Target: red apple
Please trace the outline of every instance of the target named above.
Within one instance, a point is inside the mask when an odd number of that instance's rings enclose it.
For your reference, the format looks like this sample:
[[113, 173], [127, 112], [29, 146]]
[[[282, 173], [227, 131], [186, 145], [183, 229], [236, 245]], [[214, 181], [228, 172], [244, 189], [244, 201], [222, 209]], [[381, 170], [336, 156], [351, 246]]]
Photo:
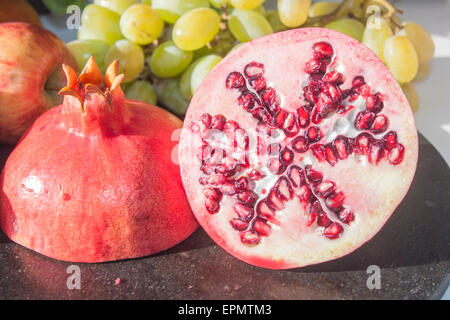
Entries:
[[23, 0], [0, 0], [0, 22], [27, 22], [34, 25], [38, 26], [42, 26], [38, 13], [34, 9], [27, 1]]
[[77, 63], [62, 40], [47, 30], [27, 23], [20, 22], [0, 23], [0, 143], [14, 144], [34, 121], [40, 115], [51, 107], [58, 105], [62, 102], [62, 98], [58, 95], [58, 91], [64, 86], [66, 81], [62, 68], [63, 62], [77, 69]]

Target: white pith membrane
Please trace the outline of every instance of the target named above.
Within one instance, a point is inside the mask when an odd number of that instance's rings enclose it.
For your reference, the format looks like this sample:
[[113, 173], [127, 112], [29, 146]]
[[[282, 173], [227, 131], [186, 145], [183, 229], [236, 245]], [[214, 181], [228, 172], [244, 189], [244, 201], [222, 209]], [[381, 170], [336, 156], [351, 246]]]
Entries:
[[[200, 223], [212, 238], [227, 251], [239, 258], [252, 264], [272, 268], [290, 268], [327, 261], [350, 253], [375, 235], [389, 217], [408, 191], [415, 171], [417, 159], [417, 133], [410, 108], [396, 81], [378, 58], [367, 48], [352, 38], [330, 30], [315, 28], [302, 28], [265, 37], [240, 48], [225, 58], [208, 76], [194, 95], [187, 113], [180, 143], [179, 154], [183, 183], [191, 206]], [[306, 63], [313, 58], [313, 44], [324, 41], [330, 43], [334, 52], [333, 61], [328, 65], [327, 73], [333, 70], [344, 73], [345, 81], [341, 86], [342, 90], [351, 88], [354, 77], [362, 75], [373, 93], [380, 92], [384, 97], [384, 107], [380, 113], [389, 117], [389, 127], [380, 134], [369, 133], [379, 141], [388, 131], [395, 130], [398, 140], [405, 148], [404, 158], [399, 164], [393, 165], [384, 157], [377, 163], [369, 163], [367, 155], [351, 154], [346, 160], [340, 160], [333, 166], [326, 161], [319, 162], [310, 149], [304, 153], [294, 152], [294, 160], [288, 167], [295, 165], [303, 169], [307, 164], [324, 175], [323, 181], [330, 180], [336, 184], [336, 192], [342, 192], [345, 196], [343, 207], [351, 209], [355, 219], [347, 224], [340, 221], [335, 213], [328, 209], [324, 198], [317, 197], [330, 220], [342, 226], [343, 231], [335, 240], [324, 236], [324, 227], [318, 225], [317, 220], [308, 226], [309, 206], [298, 199], [294, 189], [293, 199], [284, 202], [284, 208], [276, 211], [274, 221], [265, 221], [271, 227], [268, 235], [260, 235], [260, 241], [253, 245], [244, 244], [241, 239], [242, 232], [235, 229], [229, 222], [238, 217], [233, 207], [237, 202], [236, 196], [222, 196], [218, 212], [211, 214], [205, 207], [204, 189], [209, 187], [220, 188], [220, 186], [200, 185], [199, 178], [206, 175], [200, 170], [201, 163], [196, 156], [201, 142], [200, 133], [193, 133], [190, 127], [193, 123], [198, 124], [202, 115], [206, 113], [212, 116], [222, 114], [229, 120], [235, 120], [249, 137], [248, 157], [249, 167], [239, 171], [228, 180], [247, 175], [255, 168], [266, 177], [254, 182], [251, 190], [257, 194], [259, 201], [267, 197], [281, 175], [287, 177], [288, 168], [280, 175], [271, 174], [266, 164], [270, 156], [257, 156], [256, 151], [256, 127], [258, 120], [238, 104], [239, 90], [224, 88], [228, 75], [233, 72], [244, 73], [245, 66], [252, 62], [263, 63], [266, 86], [275, 89], [280, 107], [289, 112], [294, 112], [305, 103], [302, 88], [308, 84], [309, 75], [304, 71]], [[325, 145], [332, 142], [339, 134], [353, 139], [362, 132], [354, 127], [356, 115], [366, 108], [365, 98], [360, 97], [352, 101], [345, 99], [342, 105], [355, 107], [342, 114], [332, 112], [317, 124], [323, 135], [319, 143]], [[315, 124], [311, 123], [307, 128], [301, 129], [294, 137], [286, 137], [282, 130], [276, 129], [278, 135], [267, 143], [281, 143], [281, 151], [286, 146], [290, 147], [293, 139]], [[207, 142], [213, 147], [215, 141], [220, 145], [227, 144], [227, 138], [220, 130]]]

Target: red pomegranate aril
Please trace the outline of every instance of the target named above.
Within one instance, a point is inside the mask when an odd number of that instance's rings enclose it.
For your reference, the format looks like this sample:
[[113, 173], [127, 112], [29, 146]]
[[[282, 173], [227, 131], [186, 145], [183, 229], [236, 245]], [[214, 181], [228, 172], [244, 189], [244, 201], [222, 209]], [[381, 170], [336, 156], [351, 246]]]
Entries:
[[285, 147], [280, 153], [280, 161], [284, 163], [285, 165], [289, 165], [294, 159], [294, 154], [292, 150], [291, 150], [287, 147]]
[[[320, 96], [324, 99], [323, 101], [327, 103], [336, 103], [341, 99], [342, 95], [340, 90], [336, 85], [328, 83], [327, 83], [323, 86], [322, 91], [322, 95]], [[327, 99], [329, 100], [325, 100], [325, 97], [329, 98]]]
[[209, 199], [215, 200], [216, 201], [220, 201], [222, 196], [222, 194], [220, 190], [216, 188], [205, 188], [203, 191], [204, 196]]
[[319, 127], [315, 126], [311, 126], [313, 127], [309, 127], [306, 133], [306, 137], [308, 138], [310, 144], [318, 141], [321, 139], [322, 135], [320, 130]]
[[335, 239], [339, 238], [342, 234], [343, 232], [343, 227], [338, 223], [334, 222], [329, 225], [329, 226], [325, 228], [324, 233], [325, 236], [330, 239]]
[[266, 137], [274, 137], [276, 134], [276, 130], [270, 127], [263, 122], [259, 122], [256, 127], [256, 131], [257, 133], [265, 136]]
[[227, 120], [225, 124], [223, 129], [227, 136], [228, 137], [229, 133], [231, 137], [235, 137], [234, 136], [235, 131], [239, 128], [239, 124], [236, 121], [232, 120]]
[[282, 210], [284, 207], [283, 201], [280, 199], [275, 189], [272, 189], [269, 194], [267, 198], [267, 204], [272, 208], [275, 210]]
[[256, 202], [258, 198], [258, 196], [253, 191], [245, 190], [246, 191], [242, 191], [237, 194], [236, 197], [240, 202], [250, 207], [253, 207]]
[[306, 184], [306, 180], [303, 171], [303, 169], [297, 166], [294, 165], [289, 167], [288, 174], [290, 181], [294, 187], [298, 187], [302, 186]]
[[220, 130], [220, 131], [224, 129], [224, 126], [226, 122], [226, 118], [223, 115], [219, 114], [214, 116], [213, 115], [211, 122], [211, 128], [213, 129]]
[[239, 231], [243, 231], [247, 229], [249, 225], [249, 223], [245, 221], [238, 219], [232, 219], [231, 221], [230, 219], [230, 224], [231, 224], [233, 228]]
[[372, 142], [368, 155], [368, 159], [369, 163], [376, 164], [383, 158], [384, 154], [384, 145], [382, 142], [378, 141], [377, 141], [373, 143]]
[[325, 156], [322, 144], [315, 144], [311, 146], [310, 145], [310, 149], [318, 161], [318, 162], [322, 162], [325, 161]]
[[301, 202], [308, 202], [311, 198], [312, 192], [309, 186], [308, 185], [304, 185], [302, 186], [298, 188], [300, 189], [295, 190], [295, 194]]
[[309, 145], [308, 141], [305, 137], [301, 136], [298, 136], [292, 140], [291, 145], [292, 149], [296, 152], [299, 153], [303, 153], [307, 151], [309, 147]]
[[278, 106], [276, 93], [274, 89], [269, 87], [264, 89], [260, 92], [260, 96], [264, 104], [272, 114], [276, 113], [279, 109], [279, 106]]
[[274, 218], [275, 214], [274, 210], [268, 205], [266, 200], [261, 200], [256, 206], [256, 211], [258, 216], [262, 218], [270, 221], [271, 220]]
[[264, 78], [262, 77], [258, 78], [249, 80], [250, 84], [251, 87], [258, 92], [262, 90], [266, 87], [266, 82]]
[[253, 169], [253, 171], [252, 169], [248, 175], [250, 177], [248, 178], [254, 181], [260, 180], [261, 179], [265, 177], [265, 175], [264, 175], [259, 171], [255, 169]]
[[249, 183], [248, 179], [245, 177], [242, 176], [235, 180], [235, 185], [236, 189], [243, 190], [244, 190], [248, 189]]
[[325, 203], [330, 210], [334, 211], [342, 207], [343, 203], [344, 203], [345, 197], [343, 193], [341, 192], [336, 192], [327, 197]]
[[313, 48], [314, 52], [318, 52], [319, 53], [325, 58], [331, 58], [333, 55], [334, 54], [332, 46], [327, 42], [323, 41], [322, 42], [318, 42], [313, 45]]
[[403, 145], [402, 144], [398, 144], [390, 150], [388, 156], [389, 162], [394, 165], [398, 165], [399, 164], [403, 161], [405, 153], [405, 149]]
[[369, 150], [370, 150], [370, 146], [373, 140], [373, 137], [369, 134], [365, 132], [358, 134], [354, 141], [355, 147], [356, 148], [353, 148], [354, 151], [361, 154], [368, 154]]
[[284, 177], [280, 177], [275, 185], [275, 189], [279, 198], [284, 201], [285, 201], [289, 200], [293, 198], [293, 191], [291, 185], [289, 181], [286, 177], [282, 176]]
[[316, 221], [318, 214], [314, 212], [312, 212], [308, 214], [307, 220], [307, 224], [308, 228], [310, 226]]
[[257, 234], [249, 229], [241, 234], [241, 242], [248, 245], [255, 245], [259, 243], [261, 239], [261, 237]]
[[284, 109], [280, 109], [275, 115], [273, 118], [273, 124], [278, 127], [281, 128], [282, 128], [288, 115], [288, 114]]
[[220, 210], [220, 206], [218, 201], [213, 199], [207, 198], [205, 198], [205, 206], [207, 210], [210, 214], [215, 214]]
[[268, 160], [267, 168], [268, 167], [271, 173], [278, 175], [282, 174], [286, 169], [286, 165], [283, 163], [277, 158], [272, 158]]
[[206, 113], [204, 114], [200, 117], [200, 121], [206, 126], [206, 128], [210, 129], [211, 128], [212, 116], [210, 114]]
[[376, 94], [367, 96], [366, 99], [366, 108], [372, 112], [374, 113], [378, 113], [383, 109], [384, 105], [382, 99], [381, 101], [381, 97], [377, 92]]
[[321, 69], [323, 69], [322, 64], [323, 64], [320, 60], [316, 60], [315, 59], [308, 61], [305, 68], [305, 72], [309, 74], [312, 74], [321, 72]]
[[322, 227], [328, 227], [332, 222], [325, 212], [323, 210], [316, 214], [318, 215], [317, 219], [317, 224]]
[[281, 150], [281, 145], [278, 143], [273, 143], [268, 146], [267, 151], [269, 155], [275, 156], [279, 154]]
[[354, 125], [356, 129], [361, 130], [368, 130], [370, 129], [375, 118], [375, 114], [372, 112], [366, 110], [366, 111], [359, 112], [357, 116], [356, 117]]
[[397, 133], [394, 131], [389, 131], [383, 138], [383, 140], [387, 149], [390, 150], [396, 146], [398, 141], [397, 140]]
[[244, 91], [240, 96], [238, 99], [238, 104], [242, 105], [243, 109], [246, 111], [252, 110], [256, 107], [261, 107], [261, 103], [258, 97], [253, 93], [249, 91]]
[[314, 189], [314, 193], [318, 196], [322, 198], [328, 197], [329, 195], [335, 191], [336, 187], [335, 183], [331, 181], [327, 180], [326, 180], [321, 183], [315, 186]]
[[244, 129], [238, 128], [235, 132], [235, 139], [234, 139], [236, 147], [242, 150], [246, 150], [248, 148], [249, 142], [249, 138]]
[[350, 224], [354, 219], [355, 218], [354, 214], [352, 210], [348, 208], [342, 208], [342, 209], [338, 214], [338, 216], [339, 220], [347, 224]]
[[333, 148], [331, 143], [324, 145], [323, 149], [325, 156], [326, 159], [331, 166], [334, 166], [338, 161], [336, 154]]
[[306, 110], [304, 106], [303, 106], [297, 109], [297, 113], [298, 117], [297, 116], [299, 126], [302, 128], [307, 128], [310, 122], [310, 115], [308, 111]]
[[253, 217], [253, 209], [243, 204], [238, 202], [239, 203], [234, 204], [233, 208], [235, 213], [242, 219], [247, 220], [247, 221]]
[[261, 219], [256, 219], [253, 225], [253, 230], [257, 232], [259, 234], [263, 236], [269, 236], [271, 231], [271, 227], [265, 221]]
[[352, 89], [357, 89], [366, 83], [364, 77], [362, 76], [356, 76], [352, 81]]
[[226, 87], [230, 89], [237, 89], [241, 88], [245, 86], [245, 80], [242, 74], [238, 72], [231, 72], [227, 78], [226, 83]]
[[220, 187], [221, 190], [224, 195], [231, 196], [235, 195], [237, 192], [235, 184], [231, 182], [227, 181], [228, 182], [223, 183]]
[[325, 82], [339, 85], [343, 83], [344, 83], [345, 79], [342, 73], [335, 71], [331, 71], [324, 75], [323, 79]]
[[371, 127], [370, 131], [375, 134], [379, 134], [384, 132], [388, 129], [389, 125], [389, 119], [384, 115], [380, 114], [376, 116]]
[[352, 149], [349, 141], [347, 137], [340, 135], [335, 138], [335, 139], [332, 144], [338, 158], [342, 160], [343, 160], [347, 159], [350, 154], [352, 153]]
[[247, 64], [244, 69], [244, 73], [247, 78], [252, 79], [258, 78], [263, 76], [264, 72], [264, 65], [260, 63], [254, 62], [250, 62], [252, 63]]
[[316, 184], [321, 183], [323, 179], [323, 174], [318, 171], [311, 168], [311, 165], [307, 165], [306, 167], [305, 165], [305, 170], [306, 176], [311, 183]]

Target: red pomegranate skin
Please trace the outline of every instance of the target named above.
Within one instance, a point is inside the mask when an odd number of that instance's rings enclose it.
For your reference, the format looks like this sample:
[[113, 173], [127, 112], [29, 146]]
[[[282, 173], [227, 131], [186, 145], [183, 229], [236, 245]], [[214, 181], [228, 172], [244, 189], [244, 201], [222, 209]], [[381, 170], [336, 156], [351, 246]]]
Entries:
[[171, 139], [173, 132], [182, 126], [182, 121], [166, 111], [155, 106], [125, 99], [120, 86], [112, 92], [110, 100], [97, 92], [85, 97], [83, 114], [77, 99], [70, 95], [65, 96], [64, 104], [49, 110], [36, 121], [23, 137], [8, 159], [1, 176], [0, 218], [1, 228], [11, 240], [28, 248], [55, 259], [76, 262], [100, 262], [140, 257], [156, 253], [176, 245], [195, 231], [198, 225], [191, 211], [182, 187], [178, 165], [174, 163], [176, 142]]

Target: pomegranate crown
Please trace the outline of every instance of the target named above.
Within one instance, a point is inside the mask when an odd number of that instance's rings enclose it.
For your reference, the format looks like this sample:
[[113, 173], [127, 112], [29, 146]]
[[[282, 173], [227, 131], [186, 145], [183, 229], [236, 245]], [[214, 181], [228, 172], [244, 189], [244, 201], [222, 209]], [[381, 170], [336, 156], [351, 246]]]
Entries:
[[81, 109], [85, 112], [85, 97], [91, 94], [98, 94], [106, 98], [111, 98], [116, 95], [123, 95], [120, 85], [124, 78], [124, 74], [118, 74], [118, 70], [119, 64], [117, 60], [109, 65], [106, 71], [104, 79], [100, 70], [93, 57], [91, 56], [87, 62], [83, 70], [80, 74], [78, 78], [76, 73], [69, 65], [63, 64], [63, 69], [67, 79], [67, 85], [59, 91], [60, 95], [73, 97], [72, 101], [79, 104]]

